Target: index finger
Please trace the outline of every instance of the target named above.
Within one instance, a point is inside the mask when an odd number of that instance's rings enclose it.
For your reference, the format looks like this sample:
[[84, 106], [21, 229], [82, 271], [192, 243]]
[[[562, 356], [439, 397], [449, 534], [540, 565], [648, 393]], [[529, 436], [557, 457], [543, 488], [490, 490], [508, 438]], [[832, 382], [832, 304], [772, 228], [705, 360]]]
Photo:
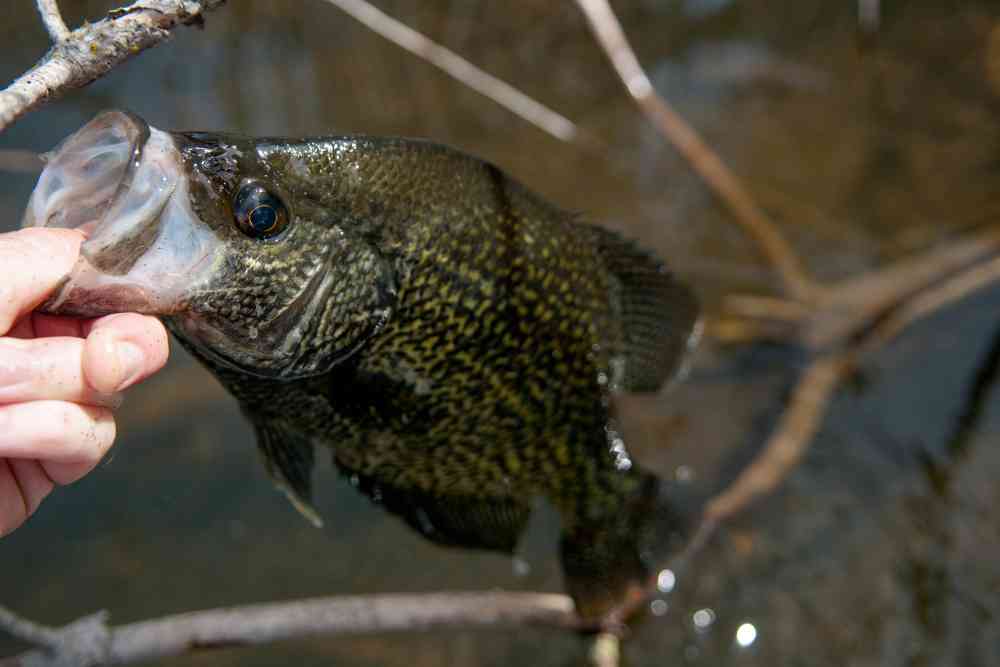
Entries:
[[71, 270], [78, 256], [83, 237], [78, 231], [63, 229], [30, 228], [0, 235], [0, 264], [4, 269], [4, 277], [0, 284], [0, 335], [6, 334], [21, 316], [31, 311], [42, 302]]

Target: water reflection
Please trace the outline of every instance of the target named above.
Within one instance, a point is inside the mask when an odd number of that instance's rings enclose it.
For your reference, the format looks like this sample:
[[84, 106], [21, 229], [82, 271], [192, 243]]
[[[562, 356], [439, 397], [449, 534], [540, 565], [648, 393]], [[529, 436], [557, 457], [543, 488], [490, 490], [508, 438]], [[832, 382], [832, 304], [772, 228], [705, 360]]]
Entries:
[[669, 611], [669, 605], [665, 600], [659, 599], [655, 599], [650, 602], [650, 612], [655, 616], [663, 616]]
[[695, 611], [692, 615], [692, 621], [696, 630], [701, 631], [706, 631], [716, 622], [716, 615], [713, 609], [709, 608], [703, 608]]
[[673, 571], [669, 569], [665, 569], [660, 571], [657, 577], [657, 586], [659, 591], [663, 593], [668, 593], [672, 591], [676, 584], [676, 577]]
[[757, 629], [752, 623], [744, 622], [737, 629], [735, 635], [735, 639], [738, 646], [742, 648], [747, 648], [754, 644], [757, 639]]

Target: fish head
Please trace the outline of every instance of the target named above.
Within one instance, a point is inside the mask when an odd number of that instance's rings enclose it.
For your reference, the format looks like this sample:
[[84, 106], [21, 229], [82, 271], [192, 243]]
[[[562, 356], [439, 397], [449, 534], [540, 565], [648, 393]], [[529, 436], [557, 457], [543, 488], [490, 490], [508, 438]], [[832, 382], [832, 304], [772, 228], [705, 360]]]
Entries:
[[[291, 183], [278, 166], [287, 163], [267, 141], [227, 134], [175, 133], [158, 130], [130, 112], [104, 111], [52, 151], [27, 206], [22, 226], [75, 228], [86, 236], [76, 265], [42, 309], [50, 313], [86, 317], [126, 311], [158, 315], [185, 344], [212, 363], [255, 376], [289, 379], [320, 374], [342, 359], [358, 344], [344, 319], [369, 325], [385, 315], [385, 309], [359, 301], [378, 293], [375, 282], [356, 271], [350, 274], [365, 284], [348, 288], [336, 262], [359, 255], [341, 230], [335, 210], [310, 203], [301, 178]], [[355, 302], [365, 315], [350, 312]]]

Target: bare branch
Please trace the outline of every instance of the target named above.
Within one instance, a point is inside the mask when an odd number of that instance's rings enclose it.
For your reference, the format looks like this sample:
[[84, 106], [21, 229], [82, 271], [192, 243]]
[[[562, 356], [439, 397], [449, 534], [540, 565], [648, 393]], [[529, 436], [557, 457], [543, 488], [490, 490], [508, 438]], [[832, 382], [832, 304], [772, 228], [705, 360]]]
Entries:
[[766, 258], [777, 270], [789, 295], [803, 302], [809, 302], [821, 290], [808, 275], [791, 247], [738, 179], [725, 165], [716, 153], [709, 148], [695, 130], [656, 92], [635, 55], [614, 12], [606, 0], [577, 0], [601, 46], [609, 58], [626, 88], [647, 118], [682, 155], [729, 209], [739, 223], [755, 240]]
[[573, 122], [529, 97], [509, 84], [486, 72], [450, 50], [384, 13], [364, 0], [326, 0], [381, 36], [438, 68], [465, 85], [496, 102], [516, 115], [560, 140], [569, 142], [577, 139], [578, 129]]
[[845, 352], [818, 358], [810, 365], [801, 378], [775, 432], [770, 437], [763, 450], [747, 468], [743, 470], [734, 482], [707, 503], [704, 514], [710, 522], [721, 522], [738, 512], [758, 498], [772, 491], [782, 482], [801, 459], [821, 423], [831, 396], [841, 380], [852, 367], [852, 357]]
[[827, 290], [826, 297], [804, 325], [800, 334], [801, 341], [812, 349], [821, 350], [844, 341], [860, 332], [907, 300], [974, 265], [1000, 253], [1000, 230], [988, 230], [978, 235], [957, 240], [901, 260], [885, 268], [849, 279]]
[[220, 6], [226, 0], [142, 0], [124, 8], [111, 12], [107, 18], [92, 24], [88, 24], [70, 33], [53, 47], [40, 62], [0, 92], [0, 132], [5, 129], [24, 114], [71, 89], [80, 88], [99, 78], [132, 56], [167, 39], [175, 27], [200, 22], [204, 12]]
[[45, 26], [52, 40], [57, 43], [62, 41], [68, 37], [70, 32], [62, 17], [59, 9], [57, 0], [36, 0], [38, 10]]
[[[571, 599], [565, 595], [538, 593], [445, 592], [412, 595], [396, 594], [326, 598], [225, 608], [186, 613], [109, 628], [103, 656], [96, 664], [119, 665], [178, 655], [211, 648], [255, 645], [288, 639], [319, 635], [338, 635], [396, 631], [419, 631], [442, 627], [483, 627], [541, 626], [563, 629], [575, 629], [581, 626]], [[35, 650], [0, 661], [0, 667], [27, 665], [41, 667], [61, 665], [66, 653], [78, 649], [76, 641], [60, 636], [57, 650]]]
[[40, 156], [32, 151], [11, 149], [2, 149], [0, 152], [0, 172], [35, 174], [39, 173], [42, 169], [44, 164]]
[[618, 667], [620, 663], [620, 655], [621, 651], [620, 644], [621, 640], [616, 634], [608, 633], [599, 633], [592, 638], [589, 648], [588, 656], [590, 664], [594, 667]]
[[946, 281], [911, 298], [875, 329], [867, 341], [865, 351], [869, 352], [892, 340], [904, 329], [916, 321], [942, 308], [967, 297], [977, 291], [996, 284], [1000, 279], [1000, 256], [983, 263], [976, 265]]
[[858, 19], [861, 29], [867, 33], [874, 33], [878, 31], [881, 23], [881, 13], [880, 0], [858, 0]]
[[59, 639], [59, 630], [42, 625], [21, 617], [12, 611], [0, 605], [0, 631], [4, 632], [15, 638], [30, 644], [51, 647], [57, 646]]

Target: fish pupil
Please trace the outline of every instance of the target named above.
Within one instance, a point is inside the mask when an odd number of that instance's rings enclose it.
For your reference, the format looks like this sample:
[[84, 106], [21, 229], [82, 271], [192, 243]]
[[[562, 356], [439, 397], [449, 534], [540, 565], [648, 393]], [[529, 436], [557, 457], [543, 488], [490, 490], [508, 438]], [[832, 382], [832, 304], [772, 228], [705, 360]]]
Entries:
[[249, 181], [242, 186], [233, 201], [233, 212], [238, 228], [251, 238], [264, 239], [272, 238], [283, 230], [287, 225], [289, 218], [287, 210], [283, 202], [260, 183], [253, 181]]
[[277, 221], [277, 214], [273, 207], [266, 205], [260, 205], [250, 213], [249, 218], [250, 223], [254, 230], [260, 233], [265, 233], [271, 230], [275, 225]]

